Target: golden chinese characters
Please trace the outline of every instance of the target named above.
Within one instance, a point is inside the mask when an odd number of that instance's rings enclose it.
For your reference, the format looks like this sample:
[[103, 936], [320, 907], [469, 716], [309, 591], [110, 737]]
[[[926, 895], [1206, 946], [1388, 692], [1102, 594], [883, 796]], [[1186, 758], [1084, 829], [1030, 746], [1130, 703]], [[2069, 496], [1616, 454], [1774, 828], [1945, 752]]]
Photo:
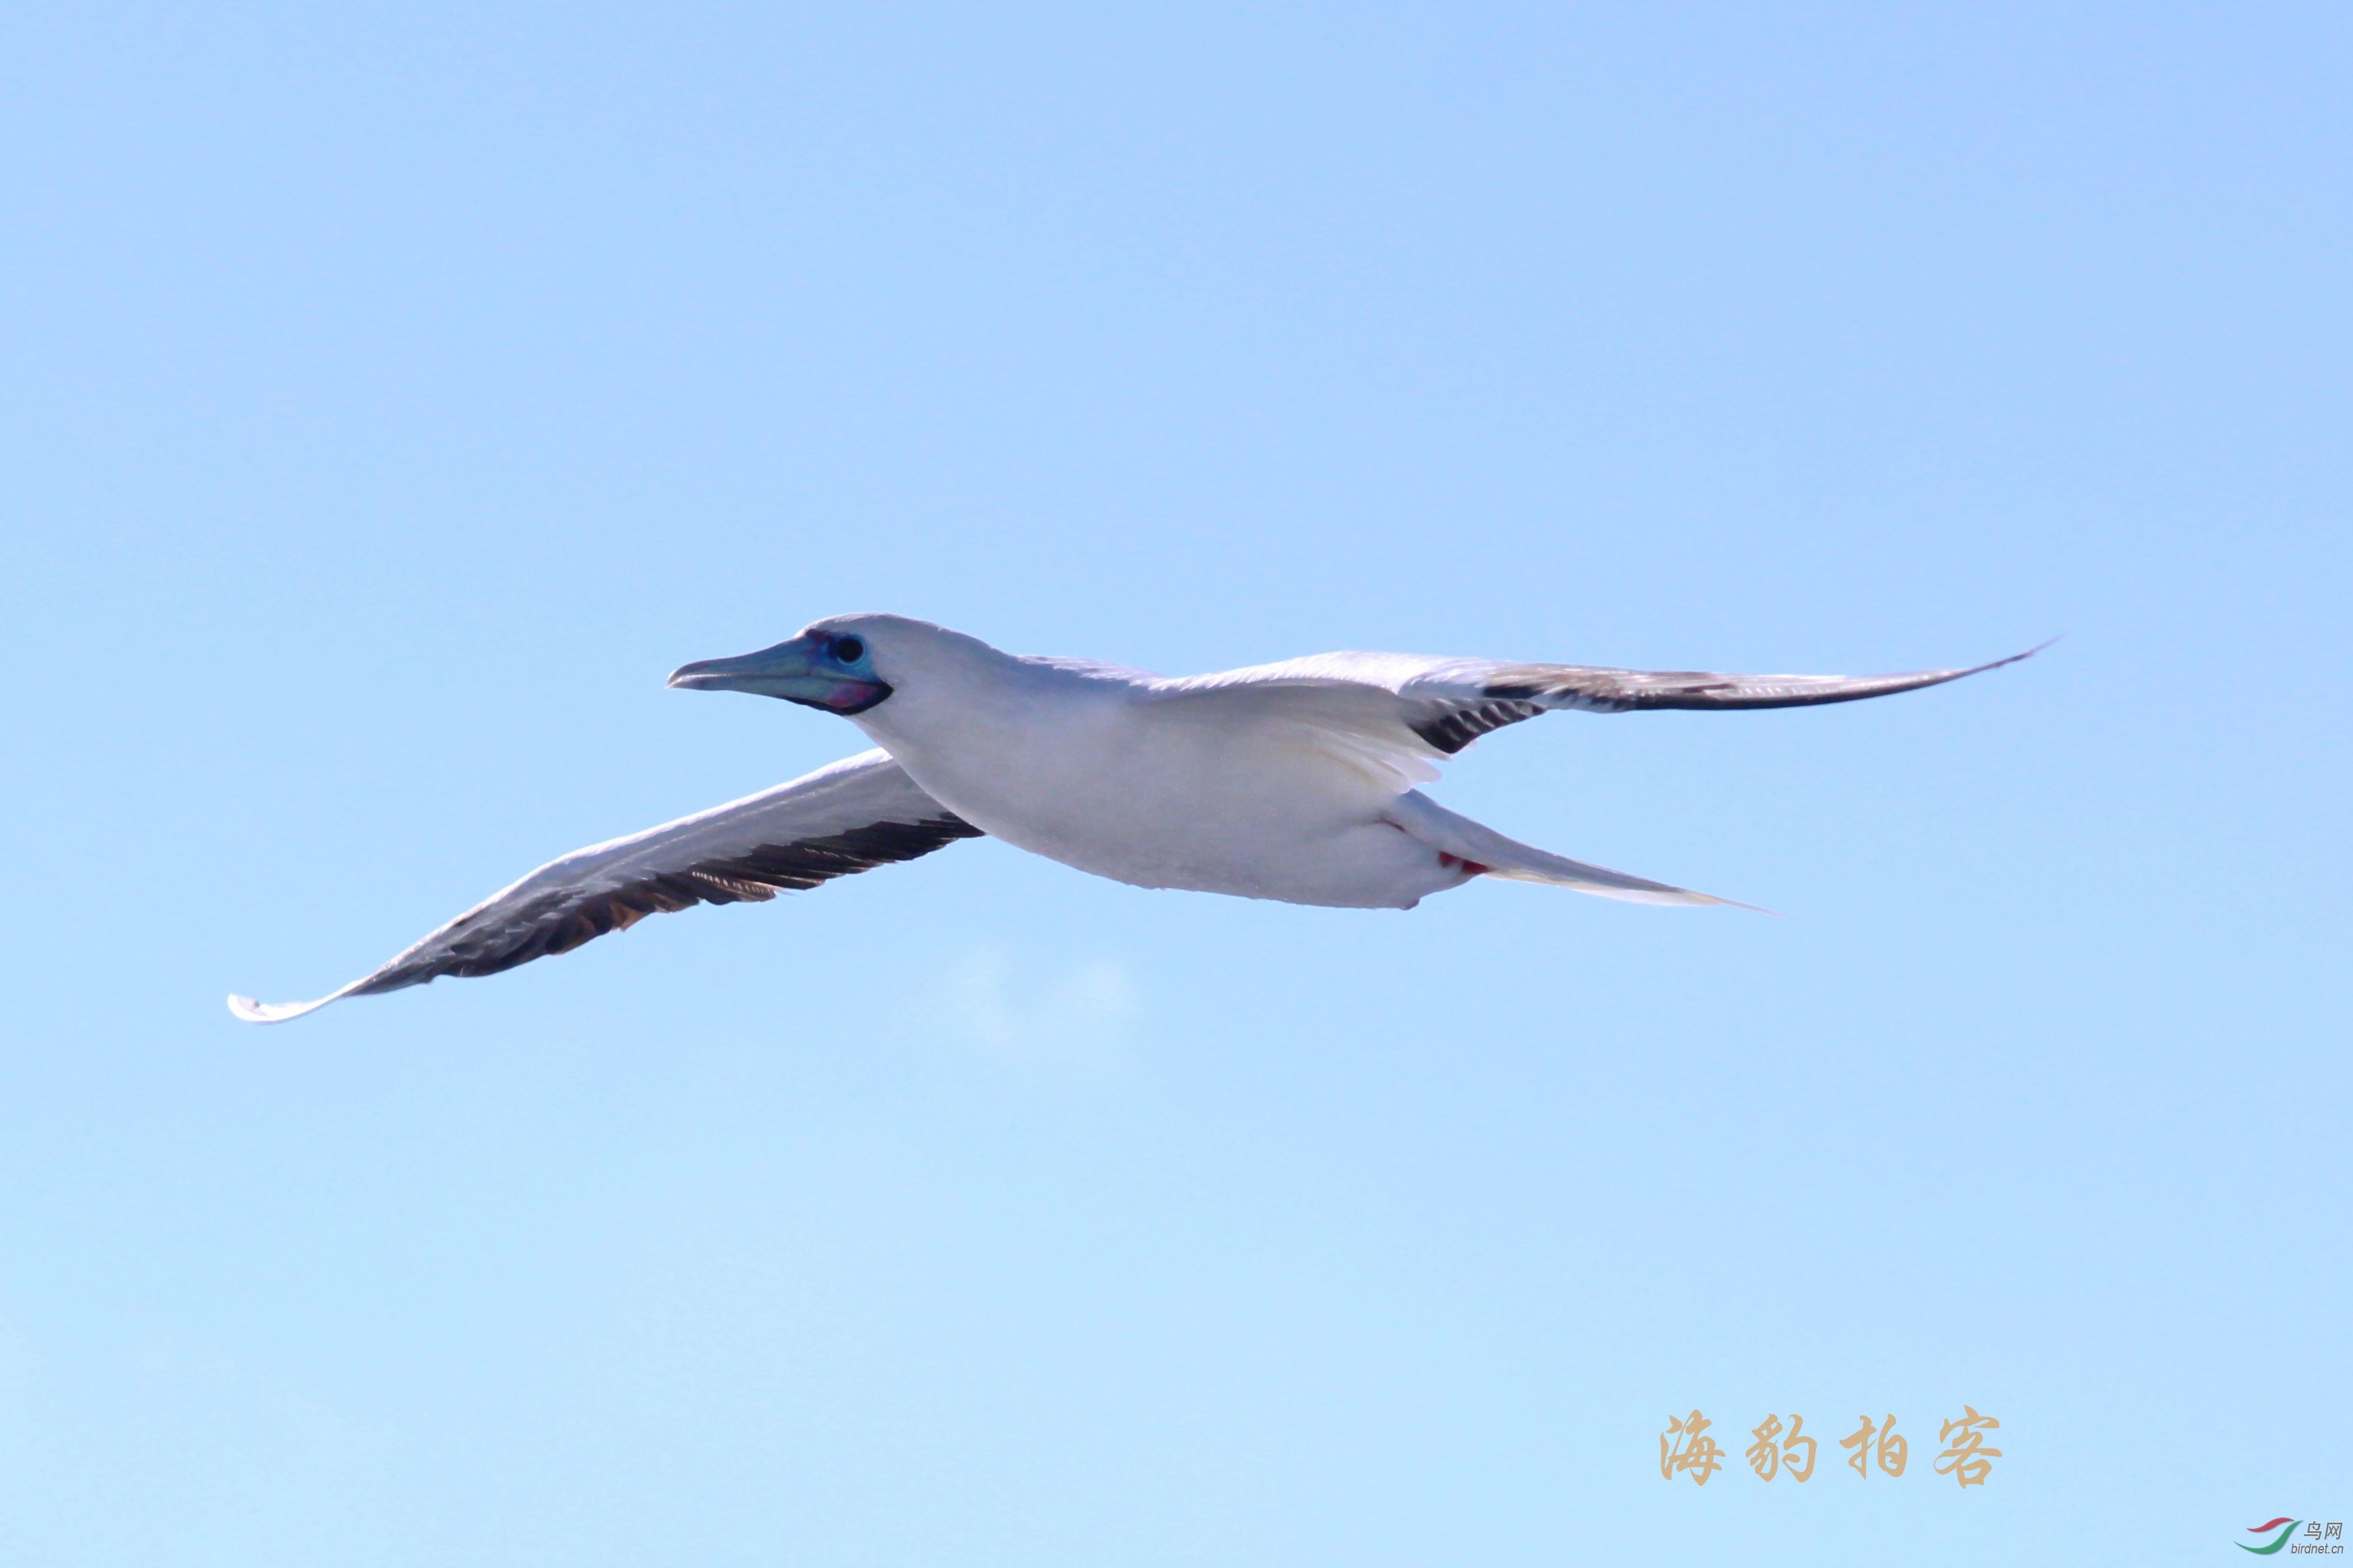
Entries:
[[1715, 1439], [1704, 1434], [1711, 1423], [1695, 1408], [1685, 1417], [1671, 1417], [1669, 1429], [1660, 1436], [1660, 1463], [1662, 1477], [1671, 1479], [1679, 1472], [1690, 1472], [1694, 1484], [1703, 1486], [1722, 1467], [1721, 1449]]
[[1894, 1433], [1895, 1418], [1891, 1413], [1883, 1424], [1875, 1425], [1867, 1415], [1860, 1417], [1861, 1426], [1857, 1432], [1840, 1440], [1840, 1447], [1855, 1449], [1847, 1463], [1861, 1476], [1868, 1477], [1867, 1459], [1872, 1453], [1875, 1435], [1877, 1462], [1882, 1469], [1891, 1477], [1901, 1477], [1908, 1460], [1908, 1442], [1903, 1436]]
[[[1757, 1478], [1768, 1483], [1783, 1476], [1800, 1484], [1810, 1479], [1818, 1460], [1818, 1439], [1805, 1434], [1805, 1417], [1793, 1412], [1785, 1416], [1768, 1412], [1749, 1432], [1753, 1440], [1744, 1451], [1746, 1463]], [[1932, 1467], [1937, 1475], [1951, 1475], [1961, 1488], [1984, 1485], [2003, 1450], [1988, 1445], [1986, 1436], [2002, 1426], [2000, 1421], [1965, 1405], [1962, 1416], [1942, 1422], [1938, 1438], [1944, 1446]], [[1710, 1432], [1712, 1423], [1696, 1408], [1672, 1419], [1659, 1437], [1659, 1473], [1668, 1481], [1686, 1474], [1695, 1485], [1703, 1485], [1727, 1464], [1725, 1453]], [[1892, 1412], [1877, 1421], [1863, 1414], [1857, 1430], [1837, 1441], [1848, 1453], [1846, 1463], [1860, 1479], [1869, 1479], [1873, 1464], [1886, 1477], [1902, 1478], [1908, 1465], [1908, 1438], [1897, 1430], [1898, 1419]]]
[[1770, 1481], [1783, 1468], [1795, 1481], [1803, 1482], [1810, 1479], [1814, 1467], [1817, 1446], [1815, 1438], [1802, 1435], [1803, 1416], [1792, 1413], [1786, 1438], [1778, 1417], [1768, 1413], [1763, 1423], [1751, 1430], [1756, 1441], [1746, 1453], [1749, 1463], [1760, 1479]]
[[1983, 1447], [1985, 1430], [2000, 1426], [1996, 1418], [1981, 1415], [1971, 1406], [1964, 1405], [1964, 1418], [1945, 1422], [1940, 1428], [1940, 1440], [1947, 1445], [1933, 1467], [1937, 1474], [1953, 1474], [1960, 1487], [1983, 1484], [1991, 1468], [1991, 1460], [2001, 1456], [2001, 1449]]

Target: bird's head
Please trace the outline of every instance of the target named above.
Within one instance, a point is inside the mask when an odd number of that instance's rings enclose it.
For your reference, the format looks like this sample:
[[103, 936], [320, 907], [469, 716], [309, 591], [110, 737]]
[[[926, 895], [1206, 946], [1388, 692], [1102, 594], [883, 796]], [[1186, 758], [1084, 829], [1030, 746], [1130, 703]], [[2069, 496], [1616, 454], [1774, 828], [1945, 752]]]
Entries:
[[894, 653], [903, 663], [910, 630], [923, 624], [881, 615], [848, 615], [818, 621], [789, 640], [748, 655], [689, 663], [670, 675], [669, 687], [702, 690], [735, 690], [778, 698], [843, 716], [863, 714], [891, 698], [895, 687], [883, 672], [894, 668]]

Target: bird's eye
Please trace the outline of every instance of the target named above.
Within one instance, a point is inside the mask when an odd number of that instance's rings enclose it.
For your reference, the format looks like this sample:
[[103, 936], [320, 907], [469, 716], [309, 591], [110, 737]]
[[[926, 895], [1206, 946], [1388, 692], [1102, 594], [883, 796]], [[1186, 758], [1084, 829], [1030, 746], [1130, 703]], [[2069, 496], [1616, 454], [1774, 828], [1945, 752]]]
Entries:
[[835, 660], [844, 665], [855, 665], [865, 656], [865, 647], [861, 639], [853, 636], [845, 636], [835, 638], [828, 650]]

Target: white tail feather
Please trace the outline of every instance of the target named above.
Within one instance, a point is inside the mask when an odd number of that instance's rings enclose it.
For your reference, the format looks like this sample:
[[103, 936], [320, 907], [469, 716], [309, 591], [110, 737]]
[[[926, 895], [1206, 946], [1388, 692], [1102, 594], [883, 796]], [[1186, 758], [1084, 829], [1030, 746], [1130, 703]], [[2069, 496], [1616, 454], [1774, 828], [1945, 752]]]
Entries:
[[1752, 910], [1756, 907], [1564, 858], [1514, 840], [1481, 824], [1443, 808], [1419, 791], [1409, 791], [1393, 802], [1388, 817], [1394, 824], [1440, 852], [1485, 868], [1490, 874], [1505, 879], [1554, 885], [1621, 900], [1666, 905], [1721, 904]]

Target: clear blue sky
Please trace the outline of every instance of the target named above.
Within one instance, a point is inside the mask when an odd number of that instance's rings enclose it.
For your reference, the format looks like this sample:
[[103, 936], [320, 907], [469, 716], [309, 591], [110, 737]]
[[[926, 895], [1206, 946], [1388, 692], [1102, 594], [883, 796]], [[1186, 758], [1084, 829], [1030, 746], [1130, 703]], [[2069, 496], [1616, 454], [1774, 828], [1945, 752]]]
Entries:
[[[0, 18], [0, 577], [8, 1022], [0, 1059], [0, 1561], [20, 1565], [1176, 1564], [2221, 1561], [2268, 1517], [2353, 1518], [2347, 629], [2353, 489], [2353, 25], [2341, 6], [998, 8], [22, 5]], [[781, 704], [662, 690], [666, 671], [865, 607], [925, 616], [1013, 647], [1190, 672], [1342, 647], [1743, 670], [1865, 671], [1963, 663], [2070, 634], [2032, 663], [1928, 694], [1799, 713], [1557, 718], [1496, 736], [1452, 767], [1439, 798], [1542, 846], [1785, 911], [1663, 910], [1484, 883], [1403, 914], [1334, 912], [1118, 888], [985, 842], [769, 906], [667, 917], [563, 959], [248, 1029], [220, 997], [315, 995], [550, 855], [779, 781], [864, 744], [846, 724]], [[1658, 1478], [1656, 1435], [1698, 1406], [1734, 1458], [1704, 1490]], [[1964, 1403], [2002, 1420], [1990, 1482], [1964, 1493], [1930, 1465]], [[1823, 1439], [1813, 1480], [1759, 1482], [1737, 1457], [1767, 1413]], [[1858, 1480], [1834, 1439], [1893, 1413], [1911, 1469]]]

